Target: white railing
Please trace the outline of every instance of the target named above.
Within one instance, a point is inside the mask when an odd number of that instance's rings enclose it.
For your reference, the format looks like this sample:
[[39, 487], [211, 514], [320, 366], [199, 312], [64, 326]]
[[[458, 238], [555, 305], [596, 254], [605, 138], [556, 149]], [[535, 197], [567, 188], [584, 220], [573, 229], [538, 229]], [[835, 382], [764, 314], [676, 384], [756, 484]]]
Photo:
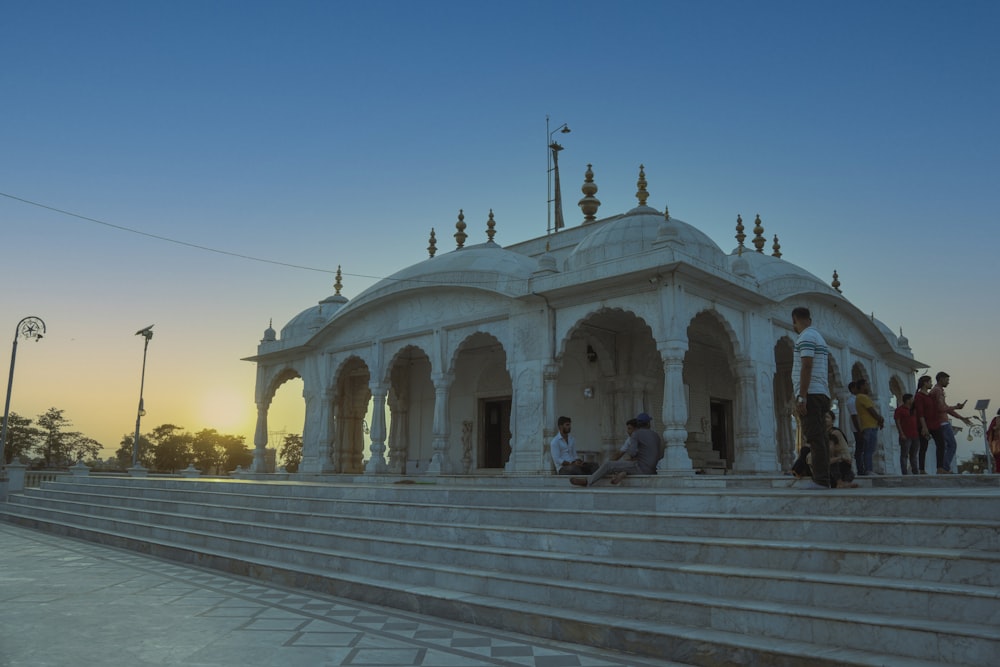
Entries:
[[50, 481], [55, 481], [61, 477], [71, 476], [71, 473], [66, 471], [44, 470], [27, 470], [24, 474], [24, 488], [35, 488], [40, 487], [43, 482]]

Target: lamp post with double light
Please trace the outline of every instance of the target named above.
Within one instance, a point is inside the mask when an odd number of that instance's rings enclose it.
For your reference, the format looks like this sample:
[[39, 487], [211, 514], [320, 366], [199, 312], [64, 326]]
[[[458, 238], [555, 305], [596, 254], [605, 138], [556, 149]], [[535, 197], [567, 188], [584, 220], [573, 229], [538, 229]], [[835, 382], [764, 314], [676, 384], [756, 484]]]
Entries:
[[6, 396], [2, 430], [0, 434], [0, 469], [5, 465], [5, 451], [10, 404], [18, 341], [21, 336], [27, 339], [34, 338], [37, 343], [46, 332], [45, 322], [36, 316], [29, 316], [21, 319], [15, 330]]
[[133, 445], [132, 468], [137, 470], [141, 467], [139, 463], [139, 450], [140, 428], [141, 418], [145, 415], [143, 394], [144, 388], [144, 379], [148, 346], [149, 342], [153, 336], [152, 327], [155, 325], [151, 325], [137, 331], [135, 335], [140, 335], [144, 337], [144, 347], [139, 399]]

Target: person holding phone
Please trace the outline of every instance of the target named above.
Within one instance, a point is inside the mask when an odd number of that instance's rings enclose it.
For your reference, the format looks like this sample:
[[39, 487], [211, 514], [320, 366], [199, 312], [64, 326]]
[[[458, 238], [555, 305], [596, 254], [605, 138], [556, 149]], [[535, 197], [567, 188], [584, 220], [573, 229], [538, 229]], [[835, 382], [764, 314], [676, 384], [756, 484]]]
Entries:
[[935, 378], [937, 383], [930, 391], [930, 396], [937, 407], [941, 422], [940, 427], [940, 432], [944, 445], [943, 455], [937, 471], [938, 474], [949, 474], [953, 472], [951, 468], [957, 448], [957, 443], [949, 417], [950, 416], [960, 420], [968, 426], [972, 424], [969, 419], [961, 415], [956, 411], [964, 408], [966, 401], [952, 405], [947, 404], [945, 389], [950, 384], [950, 375], [943, 371], [936, 374]]

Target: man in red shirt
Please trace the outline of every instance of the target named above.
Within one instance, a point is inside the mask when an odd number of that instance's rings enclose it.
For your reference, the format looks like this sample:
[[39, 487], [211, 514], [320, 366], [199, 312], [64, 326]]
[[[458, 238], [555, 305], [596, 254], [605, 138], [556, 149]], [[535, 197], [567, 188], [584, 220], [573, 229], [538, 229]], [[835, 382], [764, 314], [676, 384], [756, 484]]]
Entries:
[[949, 417], [954, 417], [964, 422], [967, 426], [971, 424], [970, 420], [958, 414], [957, 410], [964, 408], [966, 401], [953, 405], [949, 405], [946, 400], [945, 389], [950, 383], [950, 376], [945, 372], [940, 372], [935, 375], [936, 384], [930, 391], [929, 396], [935, 403], [938, 415], [940, 439], [944, 444], [942, 449], [936, 436], [935, 441], [939, 448], [939, 463], [938, 474], [945, 474], [952, 473], [951, 467], [957, 448], [957, 443]]
[[913, 409], [914, 398], [912, 394], [907, 393], [902, 396], [902, 404], [897, 407], [894, 413], [894, 419], [898, 433], [900, 449], [900, 466], [902, 474], [919, 474], [919, 436], [916, 413]]
[[[917, 392], [914, 397], [914, 412], [916, 416], [920, 441], [919, 462], [919, 474], [926, 474], [925, 464], [927, 448], [933, 432], [936, 428], [932, 429], [930, 425], [939, 423], [936, 407], [929, 395], [932, 384], [932, 378], [926, 375], [919, 378]], [[941, 449], [943, 454], [943, 443]]]

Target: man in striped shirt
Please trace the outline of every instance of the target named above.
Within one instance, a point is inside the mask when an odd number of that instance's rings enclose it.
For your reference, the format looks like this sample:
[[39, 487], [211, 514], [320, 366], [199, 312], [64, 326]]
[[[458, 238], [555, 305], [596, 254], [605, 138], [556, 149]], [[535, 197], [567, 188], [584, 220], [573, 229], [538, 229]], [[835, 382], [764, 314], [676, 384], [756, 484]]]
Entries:
[[828, 382], [828, 366], [829, 350], [823, 337], [812, 325], [810, 310], [804, 307], [797, 307], [792, 312], [793, 329], [799, 335], [795, 342], [792, 377], [796, 400], [796, 409], [803, 430], [804, 440], [810, 446], [812, 479], [804, 488], [815, 489], [830, 488], [829, 453], [824, 417], [831, 404]]

